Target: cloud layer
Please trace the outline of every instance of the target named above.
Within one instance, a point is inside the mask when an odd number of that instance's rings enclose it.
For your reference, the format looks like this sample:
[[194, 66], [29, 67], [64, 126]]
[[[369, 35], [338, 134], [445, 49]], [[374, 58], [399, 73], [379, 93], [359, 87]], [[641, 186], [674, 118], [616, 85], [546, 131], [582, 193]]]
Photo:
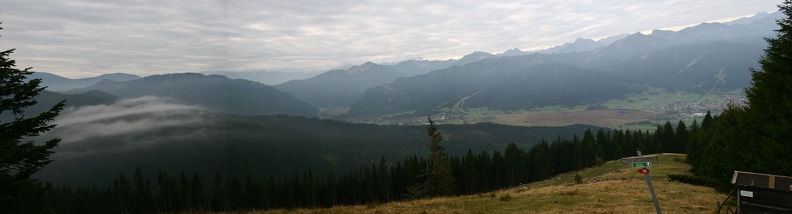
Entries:
[[346, 64], [359, 64], [366, 61], [396, 61], [417, 57], [432, 59], [457, 58], [475, 51], [500, 52], [511, 48], [532, 49], [570, 42], [577, 38], [598, 38], [625, 33], [669, 28], [752, 15], [761, 11], [775, 11], [778, 0], [741, 1], [737, 0], [707, 1], [640, 1], [628, 0], [602, 1], [580, 0], [554, 2], [530, 0], [516, 1], [472, 1], [468, 0], [406, 1], [347, 0], [235, 1], [204, 0], [196, 1], [149, 1], [145, 0], [73, 1], [41, 0], [33, 4], [25, 0], [9, 0], [0, 5], [0, 19], [5, 30], [0, 31], [0, 49], [18, 48], [13, 57], [21, 67], [31, 66], [38, 70], [73, 77], [93, 76], [104, 73], [123, 72], [141, 75], [195, 71], [212, 71], [267, 70], [290, 71], [322, 70]]
[[216, 134], [215, 119], [200, 108], [178, 104], [174, 104], [163, 98], [149, 97], [126, 99], [107, 105], [86, 106], [65, 110], [51, 123], [58, 124], [55, 128], [41, 136], [42, 139], [61, 138], [61, 144], [56, 148], [58, 158], [71, 157], [79, 154], [137, 149], [174, 141], [183, 141], [187, 139], [199, 139], [206, 135]]

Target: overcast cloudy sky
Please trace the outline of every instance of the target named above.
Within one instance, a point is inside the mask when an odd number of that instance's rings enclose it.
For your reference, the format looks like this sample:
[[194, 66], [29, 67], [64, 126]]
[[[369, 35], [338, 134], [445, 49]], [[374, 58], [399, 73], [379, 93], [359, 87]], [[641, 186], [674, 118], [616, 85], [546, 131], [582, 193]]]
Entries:
[[625, 33], [645, 32], [654, 29], [676, 29], [704, 22], [726, 21], [763, 12], [776, 11], [781, 0], [580, 0], [555, 1], [535, 0], [391, 0], [252, 0], [248, 1], [216, 0], [94, 0], [4, 0], [0, 6], [0, 21], [4, 30], [0, 30], [0, 49], [18, 48], [12, 56], [20, 67], [34, 67], [35, 71], [49, 72], [73, 78], [120, 72], [144, 75], [181, 72], [254, 70], [295, 71], [325, 70], [347, 64], [400, 61], [411, 58], [438, 59], [458, 58], [475, 51], [499, 53], [512, 48], [527, 50], [547, 47], [573, 41], [578, 37], [595, 39]]

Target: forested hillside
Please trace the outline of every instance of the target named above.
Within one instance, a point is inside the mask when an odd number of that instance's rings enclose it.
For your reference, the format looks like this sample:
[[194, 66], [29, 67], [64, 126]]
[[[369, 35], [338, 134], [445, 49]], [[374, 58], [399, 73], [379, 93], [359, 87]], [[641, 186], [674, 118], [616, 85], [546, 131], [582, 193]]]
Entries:
[[[54, 162], [37, 174], [41, 179], [54, 180], [56, 184], [65, 184], [86, 187], [94, 185], [101, 187], [109, 186], [118, 173], [124, 172], [129, 175], [138, 166], [150, 172], [189, 173], [198, 173], [204, 176], [212, 175], [217, 172], [240, 177], [249, 174], [257, 178], [290, 176], [294, 173], [310, 169], [317, 175], [324, 176], [331, 172], [338, 173], [350, 171], [379, 161], [383, 156], [389, 160], [398, 160], [410, 155], [423, 154], [423, 149], [425, 126], [370, 125], [286, 116], [268, 116], [250, 117], [209, 113], [193, 107], [161, 102], [153, 98], [125, 100], [115, 105], [85, 108], [67, 111], [55, 122], [61, 124], [41, 138], [61, 136], [64, 142], [55, 149]], [[520, 127], [484, 123], [473, 125], [439, 125], [448, 139], [444, 145], [449, 154], [460, 155], [471, 149], [476, 152], [504, 149], [509, 142], [517, 143], [521, 148], [527, 148], [543, 139], [568, 138], [594, 126], [580, 125], [560, 127]]]
[[[220, 171], [212, 173], [178, 172], [161, 172], [139, 168], [116, 176], [112, 187], [102, 188], [91, 188], [68, 186], [59, 186], [49, 192], [57, 211], [90, 212], [98, 210], [106, 210], [111, 212], [196, 211], [238, 211], [256, 209], [292, 208], [377, 203], [409, 199], [420, 197], [409, 190], [426, 182], [426, 159], [423, 153], [396, 160], [383, 158], [350, 172], [318, 175], [316, 170], [296, 170], [283, 177], [274, 176], [262, 178], [249, 174], [235, 175]], [[558, 137], [551, 141], [543, 140], [527, 149], [521, 148], [512, 142], [503, 150], [475, 152], [469, 149], [465, 154], [445, 156], [450, 164], [454, 181], [454, 195], [466, 195], [490, 191], [549, 178], [557, 174], [585, 168], [623, 157], [634, 156], [636, 148], [640, 148], [645, 154], [664, 152], [678, 152], [685, 149], [688, 134], [685, 124], [681, 122], [675, 127], [668, 123], [653, 132], [621, 130], [607, 131], [600, 129], [595, 132], [586, 129], [581, 136], [566, 138]], [[427, 144], [430, 138], [424, 137], [418, 144]], [[451, 146], [449, 142], [443, 141], [442, 146]], [[439, 127], [439, 133], [450, 133]]]

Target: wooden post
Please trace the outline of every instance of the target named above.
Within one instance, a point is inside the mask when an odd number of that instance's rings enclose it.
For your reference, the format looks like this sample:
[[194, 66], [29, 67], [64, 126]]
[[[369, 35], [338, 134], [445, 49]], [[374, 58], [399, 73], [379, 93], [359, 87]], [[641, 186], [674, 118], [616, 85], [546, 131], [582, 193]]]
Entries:
[[741, 203], [741, 196], [742, 198], [741, 194], [740, 187], [738, 184], [736, 188], [737, 192], [736, 190], [737, 204], [736, 213], [740, 213]]
[[[648, 172], [644, 171], [646, 173], [643, 173], [644, 175], [650, 191], [654, 204], [657, 214], [662, 214], [661, 210], [660, 209], [659, 204], [652, 185], [651, 179], [649, 176]], [[637, 154], [639, 157], [643, 157], [642, 156], [640, 149], [637, 149]], [[645, 170], [646, 168], [644, 167], [643, 169]]]

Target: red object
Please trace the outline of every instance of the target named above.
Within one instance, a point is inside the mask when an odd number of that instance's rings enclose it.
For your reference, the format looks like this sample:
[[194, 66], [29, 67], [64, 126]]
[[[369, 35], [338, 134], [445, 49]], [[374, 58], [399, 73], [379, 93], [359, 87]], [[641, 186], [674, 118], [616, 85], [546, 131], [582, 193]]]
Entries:
[[649, 169], [645, 168], [642, 168], [637, 170], [638, 173], [647, 174], [649, 173]]

